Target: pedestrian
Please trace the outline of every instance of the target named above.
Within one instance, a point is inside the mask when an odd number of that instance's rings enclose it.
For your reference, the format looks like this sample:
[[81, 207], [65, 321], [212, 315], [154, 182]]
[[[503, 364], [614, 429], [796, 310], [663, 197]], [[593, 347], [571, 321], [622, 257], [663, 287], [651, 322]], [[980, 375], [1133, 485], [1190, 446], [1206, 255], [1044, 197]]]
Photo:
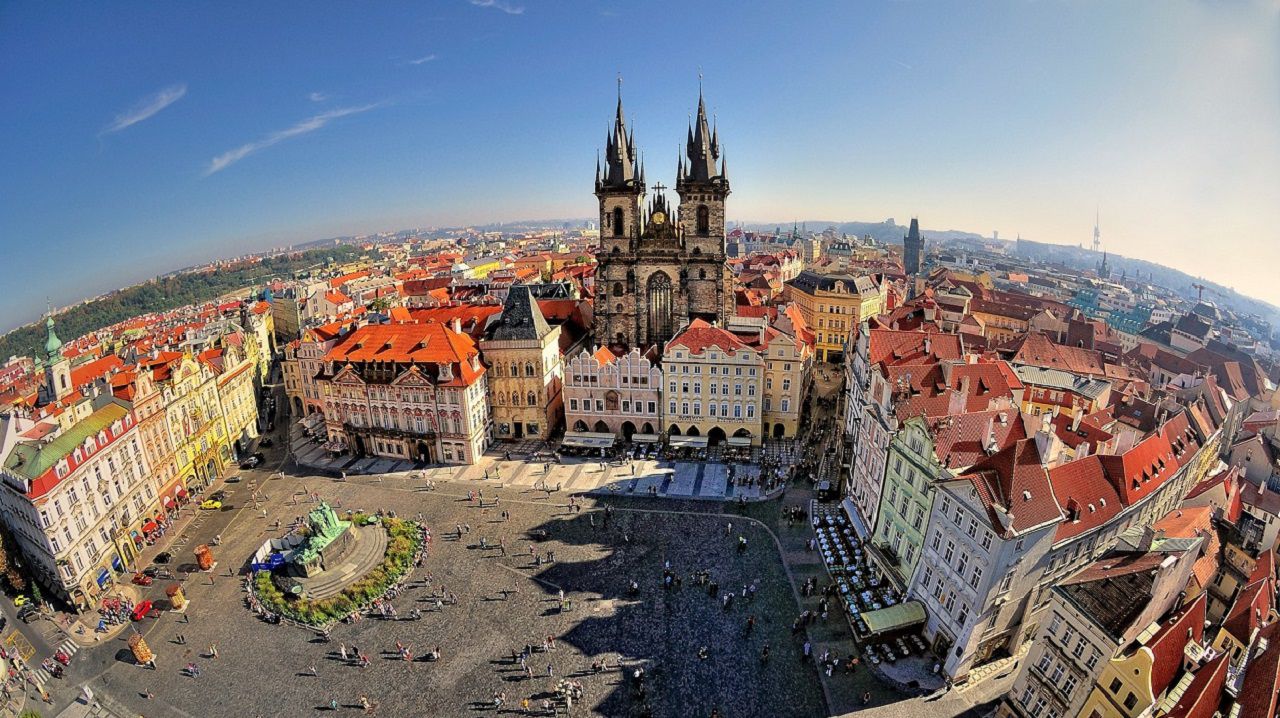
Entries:
[[342, 661], [345, 662], [348, 660], [348, 653], [346, 648], [345, 643], [340, 643], [339, 650], [339, 654]]
[[549, 677], [553, 677], [554, 673], [553, 669], [553, 665], [549, 662], [547, 665], [547, 676]]
[[208, 652], [211, 658], [218, 659], [218, 650], [216, 644], [212, 643], [209, 646]]

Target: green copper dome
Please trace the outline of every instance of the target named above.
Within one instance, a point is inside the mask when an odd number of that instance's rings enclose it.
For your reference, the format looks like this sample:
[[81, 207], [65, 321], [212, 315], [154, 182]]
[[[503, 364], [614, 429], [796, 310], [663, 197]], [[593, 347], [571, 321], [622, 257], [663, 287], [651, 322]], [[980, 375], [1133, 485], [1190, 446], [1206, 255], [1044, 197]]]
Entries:
[[61, 351], [63, 344], [55, 332], [53, 316], [49, 316], [46, 321], [47, 337], [45, 345], [46, 353], [51, 362], [56, 360], [61, 357]]

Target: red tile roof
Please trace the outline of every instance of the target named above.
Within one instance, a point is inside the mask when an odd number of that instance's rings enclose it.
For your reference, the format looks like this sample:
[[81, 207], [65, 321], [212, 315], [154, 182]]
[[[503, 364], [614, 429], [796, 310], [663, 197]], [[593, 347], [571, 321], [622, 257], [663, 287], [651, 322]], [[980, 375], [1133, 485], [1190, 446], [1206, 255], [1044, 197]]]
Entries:
[[1153, 652], [1153, 663], [1151, 671], [1151, 687], [1153, 695], [1159, 696], [1170, 686], [1181, 670], [1185, 648], [1190, 643], [1200, 643], [1203, 639], [1204, 626], [1207, 607], [1207, 593], [1201, 593], [1197, 598], [1165, 619], [1157, 631], [1145, 645]]
[[[891, 365], [918, 363], [932, 363], [942, 360], [962, 358], [963, 350], [959, 336], [952, 334], [929, 332], [905, 331], [889, 329], [871, 329], [869, 339], [868, 356], [871, 364], [876, 365], [880, 364]], [[926, 339], [929, 345], [929, 352], [925, 351]]]
[[[993, 530], [999, 535], [1009, 536], [1062, 518], [1062, 512], [1055, 498], [1035, 440], [1023, 439], [979, 463], [959, 478], [971, 481], [987, 509]], [[1003, 513], [1008, 517], [1007, 527], [1001, 517]]]
[[1197, 671], [1193, 680], [1171, 711], [1167, 714], [1167, 718], [1211, 718], [1219, 708], [1227, 676], [1229, 664], [1229, 655], [1225, 653], [1216, 657]]
[[124, 363], [117, 355], [108, 355], [99, 359], [71, 368], [71, 385], [75, 387], [90, 383], [114, 370], [124, 369]]
[[339, 288], [349, 282], [368, 277], [372, 274], [371, 270], [361, 270], [329, 279], [329, 285], [334, 288]]
[[1094, 454], [1053, 468], [1048, 473], [1055, 497], [1066, 514], [1066, 520], [1057, 527], [1054, 543], [1078, 536], [1105, 524], [1119, 514], [1124, 506], [1120, 496], [1107, 478], [1100, 458]]
[[[1243, 645], [1249, 645], [1254, 631], [1263, 621], [1267, 620], [1274, 604], [1275, 581], [1269, 574], [1257, 579], [1252, 577], [1244, 589], [1240, 592], [1223, 622], [1222, 627]], [[1271, 573], [1274, 565], [1271, 560], [1272, 551], [1263, 551], [1259, 557], [1257, 568], [1263, 569], [1266, 575]], [[1254, 575], [1258, 575], [1259, 571], [1255, 570]]]
[[756, 351], [734, 334], [722, 328], [713, 326], [702, 319], [695, 319], [681, 332], [669, 342], [668, 347], [684, 347], [696, 354], [700, 354], [712, 347], [716, 347], [726, 352], [731, 353], [741, 350]]
[[1267, 640], [1267, 649], [1251, 660], [1246, 670], [1243, 685], [1248, 686], [1248, 690], [1241, 690], [1238, 700], [1240, 708], [1237, 718], [1275, 718], [1280, 708], [1280, 622], [1276, 622], [1266, 628], [1262, 634]]
[[1176, 472], [1179, 465], [1169, 441], [1160, 432], [1150, 435], [1121, 455], [1100, 455], [1104, 471], [1125, 505], [1131, 505], [1152, 493]]
[[1105, 376], [1105, 367], [1100, 353], [1090, 350], [1056, 344], [1041, 332], [1032, 332], [1004, 346], [1001, 351], [1012, 352], [1011, 363], [1022, 364], [1039, 367], [1059, 369], [1088, 376]]
[[475, 342], [465, 334], [456, 333], [440, 323], [402, 324], [367, 325], [352, 332], [325, 355], [325, 360], [337, 363], [389, 362], [421, 364], [457, 364], [456, 377], [461, 376], [461, 384], [469, 385], [483, 373], [483, 368], [473, 369], [471, 360], [479, 354]]
[[1189, 538], [1202, 537], [1206, 540], [1200, 556], [1196, 561], [1191, 571], [1200, 588], [1205, 589], [1216, 573], [1219, 565], [1218, 557], [1220, 548], [1220, 540], [1213, 524], [1213, 506], [1199, 506], [1176, 509], [1157, 521], [1153, 528], [1158, 531], [1164, 531], [1165, 535], [1172, 538]]

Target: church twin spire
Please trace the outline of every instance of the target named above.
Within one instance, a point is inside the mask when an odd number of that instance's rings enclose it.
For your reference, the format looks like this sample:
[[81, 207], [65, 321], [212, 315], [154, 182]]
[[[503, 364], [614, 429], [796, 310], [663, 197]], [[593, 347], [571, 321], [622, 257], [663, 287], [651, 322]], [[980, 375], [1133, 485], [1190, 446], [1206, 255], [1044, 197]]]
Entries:
[[596, 183], [598, 188], [619, 189], [629, 189], [638, 185], [642, 187], [644, 183], [643, 167], [637, 156], [634, 143], [634, 130], [628, 132], [619, 85], [619, 93], [615, 121], [606, 139], [604, 173], [602, 178], [600, 161], [597, 161]]
[[[628, 130], [621, 95], [621, 79], [614, 123], [607, 135], [603, 162], [597, 157], [596, 180], [597, 190], [643, 190], [645, 183], [644, 165], [635, 148], [634, 129]], [[700, 84], [697, 119], [689, 125], [684, 156], [678, 157], [677, 172], [677, 187], [691, 183], [709, 183], [717, 180], [727, 184], [727, 163], [722, 154], [718, 139], [718, 129], [709, 121]]]
[[723, 166], [717, 171], [717, 162], [721, 160], [721, 152], [718, 140], [718, 128], [709, 128], [704, 99], [700, 88], [696, 121], [688, 129], [685, 153], [688, 162], [687, 166], [682, 166], [677, 179], [678, 183], [699, 182], [709, 182], [716, 178], [725, 179], [726, 174]]

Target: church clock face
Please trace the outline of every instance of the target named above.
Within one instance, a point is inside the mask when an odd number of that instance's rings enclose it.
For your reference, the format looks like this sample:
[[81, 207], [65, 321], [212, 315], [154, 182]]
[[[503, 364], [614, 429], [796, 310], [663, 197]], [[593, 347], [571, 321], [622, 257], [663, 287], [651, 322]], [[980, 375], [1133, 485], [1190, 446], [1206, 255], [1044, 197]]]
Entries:
[[666, 219], [666, 214], [660, 211], [656, 211], [651, 217], [653, 224], [660, 226], [664, 224]]

